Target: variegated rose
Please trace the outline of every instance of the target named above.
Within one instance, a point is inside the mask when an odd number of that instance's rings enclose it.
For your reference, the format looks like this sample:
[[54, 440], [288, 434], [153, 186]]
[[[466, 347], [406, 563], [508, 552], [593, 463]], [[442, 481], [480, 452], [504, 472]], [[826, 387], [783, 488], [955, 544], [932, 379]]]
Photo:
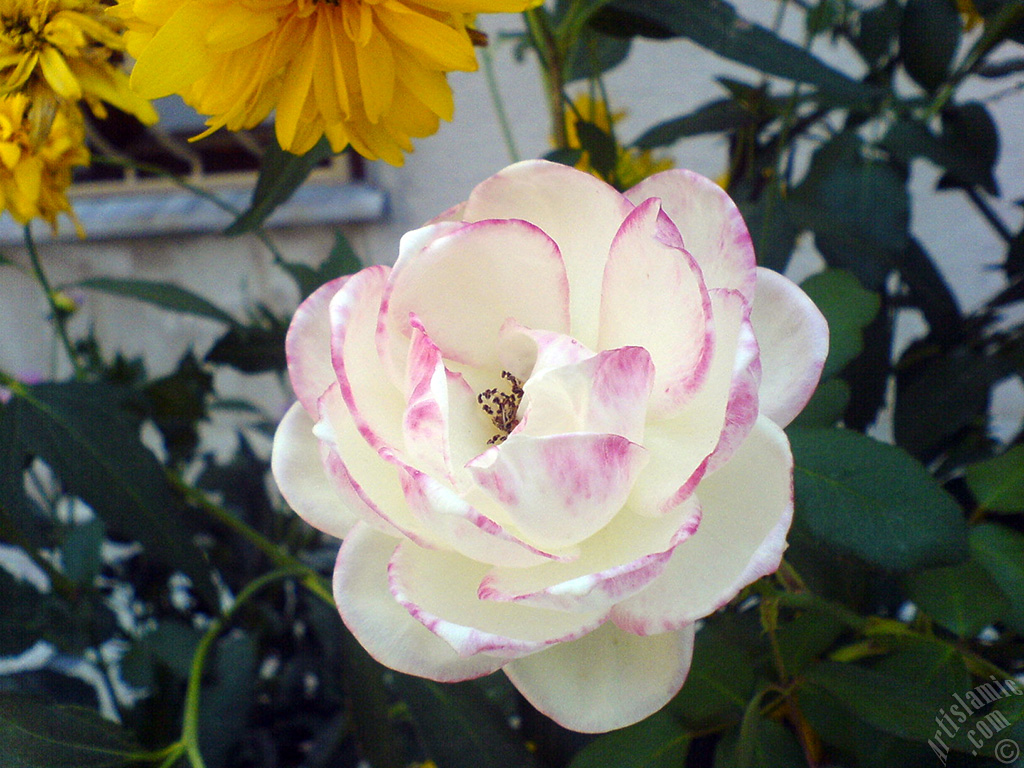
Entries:
[[588, 174], [540, 160], [513, 165], [478, 185], [467, 201], [403, 238], [395, 267], [374, 266], [321, 287], [296, 312], [287, 339], [288, 371], [298, 400], [281, 423], [274, 441], [273, 470], [285, 499], [313, 527], [342, 538], [333, 587], [344, 623], [377, 660], [396, 670], [440, 681], [466, 680], [502, 669], [530, 702], [566, 727], [591, 733], [625, 726], [657, 711], [680, 689], [689, 669], [696, 623], [779, 565], [792, 515], [792, 455], [782, 428], [802, 409], [817, 383], [827, 350], [827, 324], [807, 296], [785, 277], [756, 267], [750, 236], [735, 205], [717, 185], [694, 173], [676, 170], [656, 174], [623, 195]]

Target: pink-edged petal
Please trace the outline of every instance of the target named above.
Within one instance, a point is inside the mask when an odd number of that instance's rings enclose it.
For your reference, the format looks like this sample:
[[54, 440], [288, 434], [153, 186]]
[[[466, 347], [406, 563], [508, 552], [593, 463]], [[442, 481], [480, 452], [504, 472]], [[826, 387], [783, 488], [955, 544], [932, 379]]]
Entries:
[[[662, 514], [691, 495], [707, 470], [714, 452], [724, 455], [735, 447], [735, 441], [743, 436], [757, 415], [756, 409], [751, 413], [744, 380], [751, 373], [744, 365], [749, 355], [749, 308], [737, 291], [715, 290], [710, 293], [715, 329], [715, 343], [708, 374], [704, 384], [682, 411], [668, 419], [652, 419], [646, 424], [644, 442], [650, 453], [650, 462], [638, 479], [630, 499], [631, 507], [642, 514]], [[731, 397], [735, 385], [737, 397]]]
[[345, 539], [339, 552], [333, 580], [334, 596], [345, 625], [377, 661], [397, 671], [443, 682], [453, 682], [480, 677], [501, 668], [503, 660], [492, 656], [480, 655], [469, 658], [460, 657], [450, 645], [413, 618], [406, 609], [395, 600], [388, 587], [388, 563], [399, 541], [382, 534], [361, 523], [356, 525]]
[[584, 540], [605, 526], [622, 507], [636, 478], [648, 460], [647, 450], [621, 436], [604, 434], [568, 434], [534, 437], [513, 433], [507, 440], [471, 462], [469, 468], [478, 486], [498, 502], [513, 521], [520, 536], [547, 550], [571, 546]]
[[691, 171], [680, 169], [673, 169], [653, 175], [625, 193], [626, 197], [637, 205], [650, 198], [659, 198], [665, 212], [675, 224], [683, 239], [683, 244], [701, 266], [708, 288], [729, 288], [739, 290], [749, 301], [755, 289], [755, 256], [750, 234], [737, 207], [725, 191], [713, 181]]
[[751, 318], [761, 351], [762, 376], [759, 394], [761, 411], [783, 427], [789, 424], [807, 403], [817, 385], [828, 353], [829, 329], [821, 312], [805, 293], [789, 279], [771, 270], [758, 267], [756, 294]]
[[635, 443], [642, 443], [650, 395], [655, 378], [655, 369], [649, 353], [643, 347], [624, 347], [602, 352], [581, 361], [550, 369], [538, 376], [533, 376], [524, 384], [524, 396], [520, 411], [520, 432], [525, 435], [546, 435], [576, 432], [602, 433], [619, 435]]
[[289, 374], [293, 389], [299, 401], [311, 417], [316, 417], [318, 397], [337, 379], [331, 360], [331, 332], [329, 308], [330, 301], [349, 279], [345, 276], [324, 284], [303, 301], [295, 312], [286, 336], [285, 348]]
[[[570, 285], [571, 335], [590, 348], [597, 348], [601, 287], [601, 273], [613, 239], [621, 223], [633, 208], [632, 204], [610, 186], [590, 175], [566, 166], [539, 160], [529, 160], [509, 166], [482, 183], [473, 190], [461, 214], [466, 221], [476, 221], [495, 218], [523, 219], [536, 225], [556, 242], [563, 258]], [[517, 317], [521, 322], [536, 328], [544, 327]], [[539, 282], [530, 278], [529, 291]]]
[[792, 457], [785, 433], [770, 419], [762, 417], [729, 462], [702, 480], [697, 492], [704, 513], [698, 531], [676, 549], [662, 575], [644, 590], [615, 606], [611, 617], [619, 627], [633, 634], [646, 635], [673, 630], [710, 614], [731, 600], [744, 586], [777, 569], [786, 546], [786, 538], [793, 516]]
[[614, 240], [604, 274], [600, 313], [599, 349], [609, 349], [633, 345], [644, 347], [650, 353], [656, 372], [650, 407], [655, 414], [670, 414], [679, 410], [702, 386], [710, 365], [713, 340], [710, 299], [699, 268], [686, 251], [672, 245], [679, 235], [661, 210], [658, 200], [648, 200], [637, 207], [623, 223]]
[[536, 548], [512, 535], [496, 522], [480, 512], [455, 492], [430, 476], [408, 467], [403, 473], [403, 488], [414, 515], [444, 547], [481, 563], [500, 564], [516, 568], [525, 568], [546, 563], [559, 557]]
[[504, 669], [510, 680], [534, 707], [566, 728], [580, 732], [597, 733], [621, 728], [637, 722], [660, 710], [681, 688], [688, 674], [694, 646], [694, 626], [652, 637], [629, 635], [608, 622], [593, 633], [571, 643], [562, 644], [527, 657], [511, 661]]
[[386, 376], [377, 351], [376, 334], [380, 304], [389, 275], [389, 268], [378, 266], [365, 268], [351, 277], [330, 302], [330, 311], [332, 331], [331, 356], [341, 393], [361, 435], [376, 450], [398, 448], [404, 444], [403, 422], [406, 405], [402, 393]]
[[697, 530], [702, 515], [694, 498], [668, 515], [658, 518], [640, 517], [624, 509], [603, 529], [586, 541], [579, 557], [571, 562], [551, 563], [535, 568], [515, 568], [506, 563], [490, 571], [481, 583], [478, 593], [481, 599], [515, 603], [562, 611], [603, 611], [641, 590], [662, 572], [674, 549]]
[[522, 606], [513, 606], [480, 600], [477, 595], [478, 586], [489, 566], [450, 552], [439, 552], [422, 548], [410, 542], [401, 542], [388, 564], [388, 584], [393, 596], [416, 620], [451, 645], [459, 655], [465, 657], [481, 654], [507, 659], [535, 652], [551, 645], [578, 638], [597, 627], [604, 619], [604, 613], [562, 613]]
[[562, 259], [555, 242], [532, 223], [515, 220], [487, 220], [463, 225], [430, 240], [419, 251], [404, 250], [395, 266], [387, 299], [387, 333], [409, 332], [409, 314], [414, 312], [446, 359], [482, 368], [500, 370], [498, 332], [509, 317], [528, 326], [563, 332], [569, 331], [568, 284]]
[[403, 429], [405, 440], [405, 453], [411, 463], [427, 471], [452, 480], [451, 454], [448, 436], [449, 429], [448, 376], [439, 350], [424, 331], [417, 318], [413, 316], [412, 321], [413, 327], [407, 366], [406, 393], [407, 405], [403, 421]]
[[462, 374], [447, 370], [446, 374], [448, 383], [449, 421], [449, 442], [452, 458], [452, 465], [455, 476], [453, 486], [459, 490], [466, 490], [473, 484], [465, 467], [469, 461], [483, 452], [489, 447], [487, 441], [493, 437], [495, 430], [493, 422], [484, 412], [478, 398], [478, 392], [473, 389]]
[[325, 473], [321, 457], [320, 441], [313, 434], [314, 423], [300, 402], [296, 402], [285, 415], [275, 433], [271, 457], [272, 472], [282, 495], [295, 512], [313, 527], [342, 539], [358, 519], [346, 506]]
[[509, 319], [503, 326], [500, 333], [500, 345], [499, 354], [503, 369], [508, 371], [524, 382], [531, 377], [540, 375], [550, 369], [581, 361], [593, 356], [593, 352], [576, 339], [566, 334], [540, 329], [527, 328], [513, 319]]

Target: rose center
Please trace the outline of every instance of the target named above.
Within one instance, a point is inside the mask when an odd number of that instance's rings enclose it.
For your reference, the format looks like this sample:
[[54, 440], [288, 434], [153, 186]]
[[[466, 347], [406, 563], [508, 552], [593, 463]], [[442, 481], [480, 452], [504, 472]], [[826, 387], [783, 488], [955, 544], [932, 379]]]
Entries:
[[524, 393], [521, 381], [508, 371], [502, 370], [501, 377], [511, 391], [507, 392], [498, 387], [485, 390], [477, 396], [477, 401], [499, 431], [488, 440], [488, 445], [496, 445], [502, 443], [513, 429], [520, 423], [517, 414]]

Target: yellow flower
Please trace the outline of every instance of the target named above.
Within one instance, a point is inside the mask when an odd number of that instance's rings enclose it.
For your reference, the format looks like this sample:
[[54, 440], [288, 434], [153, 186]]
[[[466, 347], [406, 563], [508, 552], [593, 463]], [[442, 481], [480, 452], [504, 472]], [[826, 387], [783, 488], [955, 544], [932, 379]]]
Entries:
[[[674, 164], [671, 158], [658, 157], [649, 150], [642, 150], [635, 148], [619, 148], [613, 179], [603, 179], [609, 182], [613, 181], [621, 189], [629, 189], [651, 175], [672, 168]], [[613, 125], [625, 116], [625, 111], [616, 112], [609, 115], [606, 103], [602, 100], [595, 100], [584, 94], [577, 97], [574, 103], [575, 111], [568, 107], [566, 111], [566, 130], [569, 148], [580, 148], [581, 145], [576, 128], [577, 113], [584, 120], [593, 124], [607, 133], [611, 131]], [[591, 165], [588, 152], [584, 152], [575, 167], [600, 178], [603, 178]]]
[[530, 0], [193, 0], [121, 0], [111, 11], [125, 21], [129, 30], [125, 37], [129, 52], [137, 59], [131, 78], [132, 86], [143, 96], [154, 98], [176, 93], [208, 119], [209, 133], [224, 126], [233, 131], [256, 126], [275, 109], [276, 133], [281, 147], [297, 154], [306, 153], [325, 134], [336, 153], [350, 144], [362, 155], [400, 165], [405, 151], [412, 151], [411, 139], [435, 133], [440, 119], [450, 120], [455, 106], [445, 75], [448, 71], [475, 71], [477, 64], [468, 25], [476, 12], [520, 11], [531, 4]]
[[[120, 24], [105, 12], [106, 6], [97, 0], [2, 0], [3, 9], [0, 13], [0, 94], [24, 93], [35, 103], [50, 101], [66, 105], [84, 99], [99, 118], [105, 117], [104, 101], [135, 115], [148, 125], [157, 121], [157, 114], [150, 103], [131, 91], [126, 73], [111, 60], [113, 52], [123, 50]], [[34, 114], [49, 115], [53, 111], [37, 107]]]
[[37, 139], [30, 118], [30, 101], [23, 93], [0, 97], [0, 212], [8, 210], [17, 222], [25, 224], [37, 217], [47, 221], [56, 232], [58, 215], [63, 212], [72, 218], [81, 236], [82, 232], [65, 193], [72, 180], [72, 167], [89, 165], [89, 153], [85, 146], [84, 128], [81, 112], [76, 108], [59, 109], [51, 116], [50, 130]]

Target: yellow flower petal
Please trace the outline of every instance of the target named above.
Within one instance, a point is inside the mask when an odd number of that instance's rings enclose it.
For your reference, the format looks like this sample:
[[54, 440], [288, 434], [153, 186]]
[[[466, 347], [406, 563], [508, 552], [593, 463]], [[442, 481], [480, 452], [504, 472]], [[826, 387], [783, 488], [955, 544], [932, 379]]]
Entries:
[[82, 97], [82, 90], [77, 80], [59, 51], [54, 48], [47, 47], [41, 51], [39, 61], [42, 72], [46, 80], [55, 92], [61, 97], [75, 102]]

